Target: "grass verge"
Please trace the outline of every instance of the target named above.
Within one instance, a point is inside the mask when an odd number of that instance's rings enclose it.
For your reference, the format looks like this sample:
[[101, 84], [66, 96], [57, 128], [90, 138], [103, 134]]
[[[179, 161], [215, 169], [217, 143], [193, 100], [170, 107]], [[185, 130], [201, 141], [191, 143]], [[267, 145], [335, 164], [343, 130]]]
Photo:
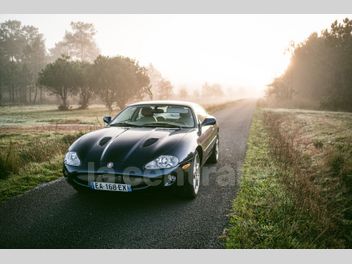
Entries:
[[83, 133], [64, 134], [40, 133], [35, 135], [26, 135], [10, 134], [0, 138], [0, 202], [4, 201], [14, 196], [29, 190], [39, 185], [56, 179], [62, 176], [62, 164], [63, 156], [69, 145]]
[[344, 129], [351, 125], [351, 114], [346, 114], [319, 112], [269, 111], [257, 110], [251, 128], [248, 143], [248, 148], [243, 168], [241, 183], [241, 189], [234, 202], [229, 226], [226, 230], [226, 248], [351, 248], [351, 194], [350, 190], [351, 164], [348, 159], [351, 153], [351, 134]]

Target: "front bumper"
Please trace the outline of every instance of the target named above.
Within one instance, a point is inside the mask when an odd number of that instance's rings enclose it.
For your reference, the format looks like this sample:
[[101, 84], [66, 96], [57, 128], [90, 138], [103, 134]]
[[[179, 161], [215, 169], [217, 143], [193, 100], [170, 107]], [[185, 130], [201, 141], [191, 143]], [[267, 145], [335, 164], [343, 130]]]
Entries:
[[90, 189], [90, 182], [101, 182], [125, 184], [131, 185], [132, 192], [153, 188], [175, 188], [178, 186], [183, 185], [184, 181], [188, 178], [189, 169], [182, 169], [183, 165], [175, 168], [162, 170], [147, 170], [142, 172], [137, 169], [137, 173], [129, 172], [128, 173], [111, 170], [103, 171], [92, 171], [77, 169], [77, 167], [70, 166], [63, 164], [63, 173], [65, 178], [70, 185], [77, 188]]

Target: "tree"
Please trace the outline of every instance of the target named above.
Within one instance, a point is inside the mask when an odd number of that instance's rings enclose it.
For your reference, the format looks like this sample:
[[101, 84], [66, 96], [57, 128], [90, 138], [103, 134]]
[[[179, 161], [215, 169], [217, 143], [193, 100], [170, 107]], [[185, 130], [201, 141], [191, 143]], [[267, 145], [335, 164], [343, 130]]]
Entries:
[[157, 99], [168, 99], [172, 97], [173, 93], [173, 87], [170, 81], [164, 79], [160, 72], [159, 72], [151, 63], [147, 69], [147, 73], [149, 77], [150, 81], [151, 88], [152, 98]]
[[58, 96], [59, 96], [62, 101], [62, 103], [59, 107], [60, 110], [68, 110], [69, 108], [68, 98], [70, 94], [75, 94], [81, 84], [81, 75], [79, 63], [75, 62], [69, 61], [69, 58], [63, 56], [54, 62], [47, 65], [40, 73], [38, 82], [42, 85], [46, 86], [49, 91]]
[[2, 85], [8, 89], [9, 97], [11, 103], [15, 103], [15, 95], [17, 86], [19, 78], [15, 76], [19, 76], [19, 69], [18, 65], [21, 61], [23, 48], [24, 48], [25, 40], [22, 33], [22, 26], [20, 21], [13, 20], [9, 20], [0, 24], [0, 39], [1, 61], [3, 70], [2, 73]]
[[312, 33], [304, 42], [294, 45], [290, 64], [284, 73], [278, 77], [268, 86], [267, 93], [267, 97], [276, 103], [289, 102], [291, 106], [296, 107], [321, 108], [333, 110], [339, 110], [352, 111], [352, 105], [350, 101], [352, 97], [352, 20], [345, 18], [341, 24], [336, 21], [332, 23], [330, 29], [323, 30], [320, 34], [316, 33]]
[[183, 86], [185, 87], [181, 87], [181, 89], [179, 91], [179, 97], [183, 99], [187, 99], [189, 96], [188, 90], [187, 87]]
[[144, 68], [139, 66], [137, 62], [129, 58], [120, 56], [111, 58], [103, 56], [99, 56], [95, 61], [93, 67], [92, 82], [94, 89], [100, 96], [100, 97], [111, 112], [113, 103], [116, 103], [120, 109], [124, 108], [127, 102], [133, 98], [136, 98], [146, 94], [150, 93], [149, 79]]
[[[32, 26], [23, 26], [20, 21], [13, 20], [9, 20], [0, 24], [0, 57], [1, 72], [0, 83], [1, 97], [3, 97], [5, 90], [7, 90], [10, 103], [31, 103], [36, 101], [37, 92], [38, 88], [36, 82], [38, 73], [46, 63], [46, 52], [43, 35], [39, 33], [38, 29]], [[34, 99], [31, 98], [34, 91]]]
[[93, 79], [92, 81], [93, 71], [92, 64], [91, 64], [87, 62], [77, 62], [78, 77], [78, 91], [80, 98], [79, 102], [80, 106], [80, 109], [87, 109], [89, 104], [89, 102], [94, 93], [93, 84], [92, 86]]
[[147, 69], [148, 76], [150, 80], [151, 91], [151, 95], [150, 98], [153, 99], [157, 99], [158, 97], [159, 82], [163, 79], [161, 73], [151, 64], [150, 64]]
[[171, 98], [173, 94], [173, 87], [170, 81], [162, 79], [159, 83], [158, 85], [159, 87], [159, 94], [158, 92], [159, 98], [157, 99], [163, 99], [161, 100], [167, 99], [171, 99]]
[[76, 61], [81, 63], [76, 64], [78, 68], [78, 76], [79, 82], [78, 91], [80, 99], [79, 103], [81, 109], [85, 109], [89, 106], [89, 101], [94, 92], [91, 84], [92, 68], [89, 63], [94, 61], [99, 54], [99, 49], [98, 49], [94, 39], [96, 32], [94, 25], [89, 23], [79, 22], [71, 22], [71, 31], [66, 31], [65, 35], [63, 40], [55, 44], [55, 47], [50, 50], [52, 60], [63, 56], [69, 57], [71, 61]]
[[1, 47], [0, 49], [0, 105], [2, 105], [3, 97], [3, 89], [6, 78], [5, 76], [6, 76], [5, 70], [6, 64], [3, 57]]
[[55, 47], [50, 50], [51, 55], [54, 60], [62, 55], [69, 56], [72, 60], [76, 60], [92, 62], [96, 59], [99, 54], [99, 50], [95, 42], [94, 38], [96, 31], [94, 25], [89, 23], [79, 22], [71, 22], [71, 31], [66, 31], [65, 35], [63, 40], [55, 44]]
[[[43, 35], [39, 33], [38, 29], [32, 26], [25, 26], [24, 29], [25, 34], [26, 44], [23, 51], [23, 60], [24, 66], [26, 70], [27, 76], [28, 98], [28, 103], [33, 104], [31, 103], [36, 103], [38, 94], [38, 88], [37, 81], [38, 75], [45, 65], [47, 61], [46, 50]], [[34, 97], [32, 100], [32, 94], [34, 92]]]

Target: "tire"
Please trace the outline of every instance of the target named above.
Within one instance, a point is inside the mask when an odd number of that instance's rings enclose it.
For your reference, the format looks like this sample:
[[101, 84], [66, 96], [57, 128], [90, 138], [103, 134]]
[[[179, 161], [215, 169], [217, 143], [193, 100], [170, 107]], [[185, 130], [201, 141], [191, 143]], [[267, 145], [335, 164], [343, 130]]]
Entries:
[[202, 170], [200, 157], [198, 151], [197, 151], [194, 157], [193, 163], [192, 164], [192, 168], [191, 172], [186, 175], [188, 177], [185, 177], [184, 184], [181, 188], [180, 192], [181, 196], [188, 199], [192, 199], [196, 198], [197, 194], [198, 194], [201, 181], [201, 176]]
[[217, 136], [215, 144], [213, 148], [212, 153], [209, 158], [208, 161], [208, 163], [212, 163], [214, 164], [218, 162], [219, 158], [219, 137]]

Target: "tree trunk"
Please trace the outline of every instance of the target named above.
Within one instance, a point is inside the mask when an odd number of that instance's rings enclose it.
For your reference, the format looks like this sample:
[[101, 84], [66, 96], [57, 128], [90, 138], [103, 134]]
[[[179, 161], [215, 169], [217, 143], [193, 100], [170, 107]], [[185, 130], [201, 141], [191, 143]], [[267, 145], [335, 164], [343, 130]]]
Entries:
[[30, 85], [28, 91], [29, 89], [28, 96], [28, 104], [32, 104], [32, 95], [31, 97], [32, 93], [32, 85]]
[[37, 99], [38, 89], [37, 85], [35, 85], [35, 89], [33, 101], [33, 104], [36, 104]]
[[67, 88], [63, 87], [62, 90], [62, 92], [60, 96], [61, 96], [62, 101], [62, 105], [60, 107], [59, 105], [59, 110], [64, 110], [64, 111], [69, 109], [68, 100], [68, 93]]
[[11, 83], [11, 92], [10, 90], [11, 95], [10, 98], [11, 104], [14, 104], [15, 100], [15, 88], [13, 83]]
[[43, 87], [38, 88], [40, 89], [40, 94], [39, 98], [40, 104], [43, 104]]
[[91, 96], [91, 94], [88, 89], [89, 88], [83, 88], [81, 89], [80, 98], [80, 109], [87, 109], [89, 104], [89, 100]]

